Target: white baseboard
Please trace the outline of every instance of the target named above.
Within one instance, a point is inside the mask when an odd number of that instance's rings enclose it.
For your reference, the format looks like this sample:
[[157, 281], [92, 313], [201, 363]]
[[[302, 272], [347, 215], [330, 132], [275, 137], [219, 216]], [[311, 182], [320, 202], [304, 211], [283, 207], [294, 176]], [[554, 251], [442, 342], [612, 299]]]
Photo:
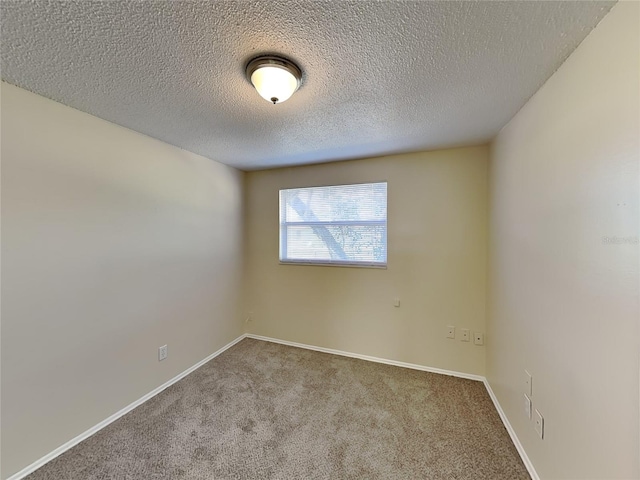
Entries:
[[532, 464], [499, 403], [486, 378], [483, 376], [419, 365], [327, 348], [245, 333], [196, 364], [189, 368], [129, 405], [54, 450], [11, 476], [6, 480], [20, 480], [63, 453], [123, 416], [183, 378], [245, 338], [251, 338], [316, 351], [385, 364], [479, 381], [483, 382], [505, 427], [533, 480], [540, 480]]
[[478, 375], [425, 366], [381, 358], [360, 354], [327, 348], [293, 342], [251, 334], [245, 334], [246, 337], [300, 348], [332, 354], [374, 362], [407, 368], [434, 373], [452, 376], [479, 381], [485, 381], [485, 377]]
[[6, 480], [20, 480], [55, 458], [120, 418], [153, 397], [183, 378], [222, 353], [243, 339], [246, 335], [242, 335], [204, 359], [163, 384], [104, 420], [54, 450], [11, 476]]
[[504, 425], [526, 468], [533, 480], [541, 480], [516, 434], [500, 404], [487, 379], [485, 377], [484, 382], [485, 386]]

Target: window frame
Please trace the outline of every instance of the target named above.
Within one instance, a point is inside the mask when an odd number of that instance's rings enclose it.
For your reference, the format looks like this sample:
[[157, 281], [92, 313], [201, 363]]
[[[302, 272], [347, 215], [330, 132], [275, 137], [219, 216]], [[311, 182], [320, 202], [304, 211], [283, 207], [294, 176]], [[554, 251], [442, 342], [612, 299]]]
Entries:
[[[300, 187], [295, 187], [281, 188], [278, 190], [279, 214], [278, 225], [279, 249], [278, 256], [280, 265], [321, 266], [335, 267], [360, 268], [387, 269], [388, 261], [388, 180], [377, 180], [377, 181], [324, 185], [315, 185]], [[286, 252], [287, 242], [286, 235], [283, 234], [289, 226], [313, 226], [311, 225], [332, 226], [354, 226], [383, 225], [385, 228], [385, 262], [330, 260], [313, 260], [309, 259], [299, 260], [283, 259], [283, 246]], [[283, 210], [286, 206], [282, 200], [282, 191], [311, 188], [345, 187], [350, 186], [378, 184], [379, 183], [386, 183], [385, 211], [386, 210], [385, 220], [350, 220], [328, 221], [314, 221], [310, 222], [298, 221], [288, 221], [282, 222]]]

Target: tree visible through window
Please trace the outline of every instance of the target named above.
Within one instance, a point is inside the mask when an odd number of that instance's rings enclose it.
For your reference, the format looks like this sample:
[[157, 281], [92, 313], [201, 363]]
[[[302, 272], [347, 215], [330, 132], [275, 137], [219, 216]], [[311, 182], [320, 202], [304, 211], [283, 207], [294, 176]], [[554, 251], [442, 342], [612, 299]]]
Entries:
[[280, 261], [290, 263], [305, 263], [386, 266], [387, 256], [387, 182], [289, 189], [280, 191]]

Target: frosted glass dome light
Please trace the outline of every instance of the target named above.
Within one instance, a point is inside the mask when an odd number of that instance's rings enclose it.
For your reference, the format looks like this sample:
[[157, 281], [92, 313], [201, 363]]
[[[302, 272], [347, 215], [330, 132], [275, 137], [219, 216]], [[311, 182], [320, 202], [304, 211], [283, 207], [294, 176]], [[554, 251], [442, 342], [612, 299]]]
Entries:
[[274, 104], [283, 102], [290, 98], [293, 93], [299, 88], [302, 76], [301, 70], [293, 63], [283, 58], [271, 56], [263, 56], [253, 60], [246, 66], [246, 75], [249, 80], [264, 99]]

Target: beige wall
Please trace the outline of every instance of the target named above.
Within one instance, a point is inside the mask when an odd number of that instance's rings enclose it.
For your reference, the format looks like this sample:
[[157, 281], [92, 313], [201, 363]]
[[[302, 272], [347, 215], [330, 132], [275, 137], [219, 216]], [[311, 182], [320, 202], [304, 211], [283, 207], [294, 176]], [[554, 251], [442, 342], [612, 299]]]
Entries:
[[[638, 239], [639, 228], [638, 187], [640, 91], [640, 2], [619, 2], [548, 82], [501, 132], [491, 147], [490, 293], [488, 299], [487, 377], [541, 479], [639, 478], [639, 312]], [[537, 438], [532, 422], [525, 417], [523, 405], [524, 368], [533, 374], [533, 404], [545, 417], [545, 440]], [[602, 237], [632, 237], [631, 244], [605, 244]]]
[[[474, 330], [485, 331], [485, 314], [488, 147], [475, 147], [309, 166], [251, 172], [246, 175], [246, 233], [247, 285], [245, 313], [252, 312], [252, 321], [247, 324], [248, 332], [308, 344], [474, 374], [484, 374], [484, 347], [446, 338], [445, 326], [449, 324]], [[368, 182], [388, 180], [388, 269], [380, 269], [279, 265], [278, 192], [283, 188]], [[394, 296], [401, 299], [400, 309], [393, 306]]]
[[[243, 318], [252, 313], [246, 331], [277, 338], [478, 375], [486, 375], [541, 478], [639, 478], [639, 404], [639, 252], [638, 174], [640, 121], [639, 2], [623, 2], [616, 7], [499, 135], [490, 148], [475, 147], [247, 173], [240, 172], [2, 83], [2, 479], [12, 474], [199, 361], [240, 334]], [[389, 181], [388, 269], [279, 265], [278, 260], [278, 190], [284, 188], [377, 181]], [[523, 412], [524, 368], [534, 376], [533, 406], [545, 415], [545, 440], [540, 440]], [[487, 332], [486, 348], [459, 341], [460, 328]], [[157, 346], [169, 344], [169, 360], [157, 362]], [[456, 340], [444, 338], [447, 324], [458, 327]], [[603, 237], [632, 238], [628, 243], [604, 244]], [[239, 288], [244, 259], [245, 285]], [[393, 307], [394, 296], [401, 298], [401, 308]], [[243, 311], [237, 309], [242, 289]], [[246, 206], [243, 225], [243, 183]]]
[[[243, 173], [3, 83], [1, 92], [2, 110], [2, 475], [3, 479], [134, 401], [242, 334], [242, 322], [236, 311], [241, 271], [242, 185]], [[157, 361], [157, 348], [168, 343], [170, 357], [161, 363]]]

